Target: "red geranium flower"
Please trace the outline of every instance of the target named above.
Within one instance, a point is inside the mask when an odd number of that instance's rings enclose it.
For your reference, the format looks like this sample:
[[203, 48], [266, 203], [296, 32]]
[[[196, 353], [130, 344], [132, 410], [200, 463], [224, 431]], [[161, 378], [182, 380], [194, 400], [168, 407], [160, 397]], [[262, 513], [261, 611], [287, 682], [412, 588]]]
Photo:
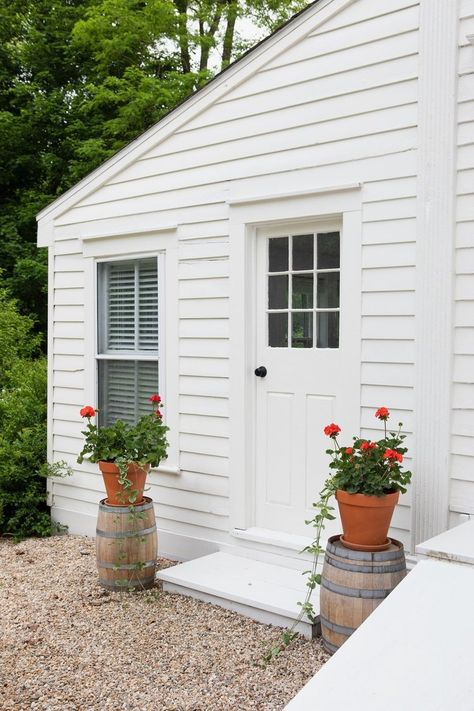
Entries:
[[156, 394], [154, 394], [148, 399], [153, 403], [159, 403], [161, 402], [161, 398], [160, 395]]
[[388, 409], [385, 407], [380, 407], [376, 412], [374, 416], [383, 421], [385, 421], [389, 418], [390, 414]]
[[332, 423], [324, 428], [324, 433], [328, 436], [334, 439], [337, 435], [341, 430], [341, 429], [337, 424], [333, 423]]
[[383, 456], [386, 460], [387, 459], [394, 461], [397, 461], [401, 463], [403, 461], [403, 457], [402, 454], [401, 454], [396, 451], [392, 449], [388, 449], [384, 452]]
[[346, 449], [345, 447], [344, 453], [348, 455], [352, 455], [354, 451], [352, 447], [347, 447]]
[[94, 417], [96, 413], [95, 409], [91, 406], [84, 406], [80, 411], [80, 413], [81, 417], [85, 417], [89, 418]]
[[157, 411], [156, 409], [155, 414], [159, 419], [162, 419], [162, 413], [158, 410]]
[[376, 448], [377, 444], [374, 442], [363, 441], [360, 445], [360, 449], [363, 451], [368, 451], [373, 449]]

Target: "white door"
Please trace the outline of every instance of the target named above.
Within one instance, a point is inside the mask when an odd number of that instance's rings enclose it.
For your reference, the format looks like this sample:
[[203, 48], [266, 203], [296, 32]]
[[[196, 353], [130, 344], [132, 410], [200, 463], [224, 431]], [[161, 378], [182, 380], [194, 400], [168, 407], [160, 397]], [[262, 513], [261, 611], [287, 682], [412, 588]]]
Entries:
[[312, 504], [329, 473], [327, 449], [333, 443], [323, 433], [324, 426], [334, 421], [343, 428], [343, 436], [349, 444], [359, 428], [360, 358], [359, 322], [361, 297], [357, 274], [360, 245], [345, 241], [340, 224], [318, 223], [260, 230], [257, 235], [257, 327], [256, 368], [261, 366], [267, 370], [264, 376], [255, 375], [256, 399], [256, 477], [255, 504], [256, 526], [311, 537], [314, 530], [304, 523], [314, 515]]

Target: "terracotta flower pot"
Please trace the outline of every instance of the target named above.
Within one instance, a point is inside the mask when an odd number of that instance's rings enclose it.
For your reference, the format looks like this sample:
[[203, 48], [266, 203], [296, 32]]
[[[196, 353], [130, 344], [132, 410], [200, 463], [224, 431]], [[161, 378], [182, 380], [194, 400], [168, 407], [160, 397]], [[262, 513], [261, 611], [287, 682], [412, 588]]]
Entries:
[[132, 483], [131, 488], [125, 489], [119, 482], [119, 469], [113, 462], [99, 461], [98, 464], [103, 477], [107, 495], [106, 504], [112, 506], [136, 505], [144, 502], [143, 494], [145, 486], [146, 478], [150, 468], [150, 464], [146, 464], [142, 466], [135, 463], [128, 464], [127, 477]]
[[343, 535], [340, 540], [345, 547], [355, 550], [370, 551], [376, 551], [388, 549], [390, 545], [390, 540], [387, 535], [394, 509], [399, 499], [399, 492], [390, 493], [380, 497], [361, 494], [352, 494], [342, 490], [337, 490], [336, 494], [343, 530]]

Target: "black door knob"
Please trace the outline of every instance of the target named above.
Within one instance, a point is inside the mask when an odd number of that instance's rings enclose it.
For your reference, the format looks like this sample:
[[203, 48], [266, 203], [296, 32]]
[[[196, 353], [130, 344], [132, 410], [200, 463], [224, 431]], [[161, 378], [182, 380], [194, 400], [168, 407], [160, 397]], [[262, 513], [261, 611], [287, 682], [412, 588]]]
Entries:
[[254, 371], [256, 376], [264, 378], [267, 374], [267, 370], [265, 366], [259, 366]]

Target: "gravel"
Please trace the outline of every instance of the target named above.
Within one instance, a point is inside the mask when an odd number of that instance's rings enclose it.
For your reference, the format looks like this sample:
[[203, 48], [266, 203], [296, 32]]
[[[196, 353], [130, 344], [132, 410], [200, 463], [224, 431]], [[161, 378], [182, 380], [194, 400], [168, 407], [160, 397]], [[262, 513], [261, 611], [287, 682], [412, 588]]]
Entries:
[[[179, 595], [162, 592], [158, 584], [153, 589], [136, 593], [108, 593], [98, 585], [95, 564], [95, 544], [93, 539], [75, 536], [59, 536], [48, 539], [29, 539], [18, 544], [0, 538], [0, 709], [11, 711], [244, 711], [248, 710], [275, 711], [282, 709], [295, 694], [328, 658], [319, 640], [311, 641], [299, 638], [268, 666], [261, 668], [261, 658], [268, 646], [279, 642], [279, 629], [255, 622], [235, 613]], [[173, 565], [171, 561], [158, 559], [159, 568]]]

